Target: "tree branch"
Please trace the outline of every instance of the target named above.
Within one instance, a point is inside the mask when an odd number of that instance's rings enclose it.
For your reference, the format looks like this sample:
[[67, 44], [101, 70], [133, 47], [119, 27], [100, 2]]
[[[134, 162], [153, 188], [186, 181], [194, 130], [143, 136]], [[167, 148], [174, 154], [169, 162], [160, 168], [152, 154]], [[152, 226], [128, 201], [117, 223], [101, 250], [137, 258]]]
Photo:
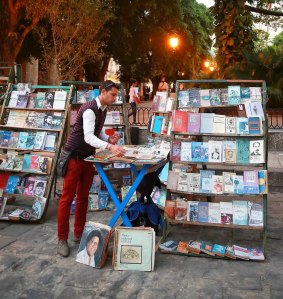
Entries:
[[281, 17], [283, 16], [283, 12], [277, 11], [273, 11], [261, 8], [253, 7], [249, 5], [245, 5], [245, 8], [252, 12], [255, 12], [260, 14], [274, 16]]

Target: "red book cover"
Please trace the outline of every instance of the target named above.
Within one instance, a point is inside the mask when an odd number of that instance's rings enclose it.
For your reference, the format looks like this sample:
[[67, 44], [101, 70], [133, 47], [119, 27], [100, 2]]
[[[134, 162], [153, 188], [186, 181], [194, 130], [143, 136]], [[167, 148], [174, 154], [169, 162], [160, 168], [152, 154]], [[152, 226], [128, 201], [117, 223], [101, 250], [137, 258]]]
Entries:
[[40, 170], [39, 165], [40, 159], [39, 159], [40, 157], [36, 155], [32, 155], [31, 158], [30, 169], [33, 170], [38, 171]]
[[166, 200], [165, 203], [165, 214], [171, 219], [175, 219], [175, 213], [176, 201], [174, 200]]
[[0, 189], [5, 189], [6, 185], [7, 185], [8, 179], [10, 174], [8, 173], [0, 173]]
[[180, 156], [181, 158], [181, 141], [172, 141], [171, 156], [171, 161], [176, 162], [176, 161], [180, 161], [181, 160]]
[[172, 131], [177, 132], [187, 132], [188, 120], [188, 112], [184, 111], [176, 110], [173, 111], [172, 120]]

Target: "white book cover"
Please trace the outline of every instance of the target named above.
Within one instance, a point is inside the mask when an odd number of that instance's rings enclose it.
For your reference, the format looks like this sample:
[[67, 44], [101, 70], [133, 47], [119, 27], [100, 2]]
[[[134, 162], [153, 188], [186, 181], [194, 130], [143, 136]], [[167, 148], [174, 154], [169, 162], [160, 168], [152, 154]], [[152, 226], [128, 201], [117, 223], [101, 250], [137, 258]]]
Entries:
[[238, 201], [234, 200], [233, 203], [233, 224], [238, 225], [248, 225], [248, 210], [247, 201]]
[[159, 112], [164, 112], [166, 111], [167, 101], [167, 94], [166, 96], [160, 97], [160, 99], [158, 109]]
[[264, 155], [264, 141], [262, 140], [251, 140], [250, 143], [250, 163], [264, 163], [265, 160]]
[[201, 113], [201, 122], [200, 133], [214, 133], [213, 128], [214, 113]]
[[64, 109], [65, 107], [65, 105], [67, 97], [67, 92], [65, 91], [55, 91], [53, 106], [53, 109]]
[[181, 161], [188, 162], [192, 160], [191, 149], [191, 142], [181, 142], [181, 155], [180, 157]]
[[155, 116], [156, 115], [152, 115], [150, 127], [150, 132], [152, 132], [154, 126]]
[[223, 194], [223, 176], [219, 175], [212, 175], [212, 193], [217, 194]]
[[121, 124], [120, 119], [120, 112], [118, 111], [108, 111], [106, 115], [105, 123], [103, 123], [109, 125], [116, 124]]
[[166, 107], [165, 111], [168, 112], [172, 111], [174, 102], [174, 98], [170, 97], [168, 97], [166, 105]]
[[167, 136], [170, 136], [171, 135], [172, 127], [172, 120], [169, 120], [167, 132]]
[[249, 258], [249, 250], [246, 248], [235, 245], [233, 247], [235, 256], [239, 258], [245, 259], [248, 260]]
[[219, 203], [209, 202], [209, 206], [208, 215], [209, 223], [221, 223], [220, 205]]
[[200, 91], [201, 107], [206, 107], [210, 106], [210, 100], [209, 89], [201, 89]]
[[209, 157], [208, 162], [214, 162], [218, 163], [222, 162], [222, 145], [223, 145], [222, 141], [216, 141], [210, 140], [208, 141], [208, 145]]
[[226, 116], [225, 125], [225, 132], [228, 134], [236, 134], [236, 117], [230, 117]]
[[[222, 218], [229, 216], [230, 218], [233, 214], [233, 203], [231, 202], [220, 202], [220, 211], [221, 217], [224, 217]], [[230, 222], [230, 221], [225, 221], [230, 223], [231, 225], [232, 223], [232, 218], [231, 221], [231, 223]]]
[[185, 192], [188, 192], [189, 179], [189, 175], [188, 173], [184, 173], [180, 172], [179, 175], [178, 179], [178, 183], [177, 190]]
[[8, 107], [16, 107], [19, 93], [19, 91], [12, 91], [11, 94]]
[[261, 87], [250, 87], [250, 99], [253, 101], [262, 101], [262, 96]]
[[235, 174], [237, 173], [227, 172], [223, 172], [223, 192], [226, 193], [234, 193], [233, 176], [237, 175]]
[[225, 123], [226, 118], [225, 115], [217, 115], [215, 114], [213, 118], [213, 133], [220, 134], [225, 133], [226, 126]]
[[265, 119], [263, 110], [262, 103], [261, 101], [248, 101], [246, 102], [245, 103], [245, 108], [247, 117], [262, 117], [260, 118], [264, 121]]
[[263, 208], [262, 204], [257, 203], [248, 201], [248, 205], [249, 223], [250, 226], [258, 226], [262, 227], [263, 225]]
[[200, 192], [200, 174], [196, 173], [189, 173], [189, 186], [188, 190], [189, 192], [198, 193]]

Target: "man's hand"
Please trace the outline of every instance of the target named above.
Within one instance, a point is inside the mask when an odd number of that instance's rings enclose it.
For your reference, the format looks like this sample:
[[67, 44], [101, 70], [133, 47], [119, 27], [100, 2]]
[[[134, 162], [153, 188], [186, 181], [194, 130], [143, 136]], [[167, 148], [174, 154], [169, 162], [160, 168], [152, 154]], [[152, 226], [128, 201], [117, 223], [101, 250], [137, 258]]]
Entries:
[[108, 138], [108, 142], [113, 145], [117, 143], [117, 142], [120, 138], [121, 137], [117, 134], [114, 134]]
[[121, 147], [116, 145], [111, 144], [110, 148], [109, 149], [114, 155], [120, 157], [124, 155], [125, 154], [125, 150]]

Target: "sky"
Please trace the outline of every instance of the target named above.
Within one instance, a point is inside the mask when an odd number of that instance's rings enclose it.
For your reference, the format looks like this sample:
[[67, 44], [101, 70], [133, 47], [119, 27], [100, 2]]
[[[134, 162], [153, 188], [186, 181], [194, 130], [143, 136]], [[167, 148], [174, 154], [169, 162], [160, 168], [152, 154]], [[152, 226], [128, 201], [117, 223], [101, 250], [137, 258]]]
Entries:
[[214, 5], [214, 0], [197, 0], [198, 3], [200, 3], [204, 4], [208, 7], [210, 7]]

